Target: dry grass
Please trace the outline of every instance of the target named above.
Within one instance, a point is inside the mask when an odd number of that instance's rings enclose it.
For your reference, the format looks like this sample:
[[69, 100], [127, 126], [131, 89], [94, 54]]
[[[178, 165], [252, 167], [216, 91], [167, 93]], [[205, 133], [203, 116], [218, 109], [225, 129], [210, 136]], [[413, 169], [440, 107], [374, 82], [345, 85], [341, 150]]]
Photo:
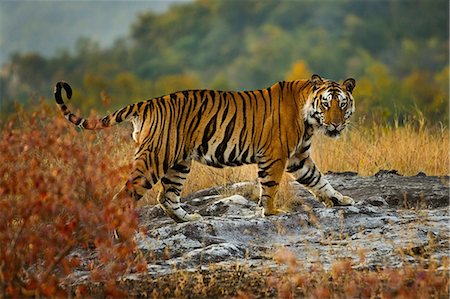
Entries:
[[441, 127], [428, 128], [419, 123], [408, 122], [403, 126], [374, 125], [370, 127], [364, 127], [354, 128], [339, 139], [332, 139], [321, 136], [317, 137], [313, 146], [313, 155], [321, 171], [354, 171], [364, 176], [372, 175], [381, 169], [395, 169], [404, 175], [414, 175], [421, 171], [429, 175], [449, 175], [449, 133], [447, 128]]
[[[348, 258], [337, 258], [328, 270], [319, 263], [304, 268], [302, 261], [297, 259], [294, 253], [283, 247], [274, 252], [273, 260], [280, 266], [276, 268], [270, 267], [253, 268], [242, 261], [237, 260], [235, 265], [209, 265], [209, 270], [201, 269], [194, 271], [187, 271], [180, 269], [170, 274], [157, 277], [141, 276], [139, 280], [122, 280], [119, 284], [118, 288], [131, 297], [174, 298], [238, 298], [242, 299], [261, 298], [315, 298], [319, 299], [344, 298], [448, 298], [449, 292], [448, 261], [444, 261], [442, 266], [443, 270], [437, 270], [438, 264], [432, 262], [426, 265], [413, 266], [407, 263], [402, 267], [397, 269], [388, 267], [375, 269], [359, 268], [365, 258], [364, 253], [360, 255], [360, 261], [353, 262]], [[107, 286], [87, 282], [85, 286], [92, 297], [105, 297], [107, 293]]]

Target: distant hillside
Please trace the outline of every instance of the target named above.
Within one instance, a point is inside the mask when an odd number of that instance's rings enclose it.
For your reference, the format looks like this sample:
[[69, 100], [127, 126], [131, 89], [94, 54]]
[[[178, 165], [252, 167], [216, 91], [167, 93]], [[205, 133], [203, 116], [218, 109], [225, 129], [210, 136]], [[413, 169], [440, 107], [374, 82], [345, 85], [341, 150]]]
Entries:
[[[73, 85], [75, 106], [87, 112], [94, 107], [102, 109], [99, 94], [110, 95], [112, 103], [110, 109], [119, 107], [139, 99], [155, 97], [181, 89], [198, 88], [233, 89], [254, 89], [267, 87], [277, 81], [305, 78], [316, 72], [326, 78], [341, 80], [351, 76], [358, 81], [354, 97], [358, 99], [357, 114], [367, 120], [391, 120], [423, 115], [428, 121], [448, 123], [449, 57], [448, 13], [449, 0], [363, 1], [359, 0], [321, 1], [198, 0], [190, 2], [177, 3], [162, 13], [138, 9], [139, 5], [152, 6], [163, 2], [94, 2], [89, 12], [85, 12], [74, 2], [48, 2], [31, 14], [28, 7], [28, 15], [12, 10], [9, 17], [22, 21], [26, 25], [5, 29], [12, 44], [26, 42], [36, 49], [49, 45], [76, 45], [69, 51], [60, 51], [51, 56], [44, 56], [34, 53], [15, 54], [0, 70], [0, 111], [14, 111], [14, 99], [22, 102], [42, 96], [52, 97], [52, 86], [62, 78]], [[114, 35], [123, 37], [110, 46], [99, 46]], [[139, 17], [126, 19], [124, 13], [133, 9], [139, 10]], [[76, 39], [75, 32], [84, 32], [90, 39]], [[30, 35], [26, 38], [12, 38], [23, 36], [13, 30], [24, 30]], [[23, 2], [16, 10], [24, 9], [30, 2]], [[51, 14], [58, 5], [59, 13]]]
[[130, 24], [135, 20], [138, 13], [150, 10], [161, 13], [167, 10], [173, 1], [131, 1], [127, 2], [113, 1], [5, 1], [0, 1], [0, 64], [4, 63], [12, 52], [37, 52], [47, 57], [55, 54], [58, 49], [65, 48], [72, 49], [79, 37], [88, 37], [99, 42], [102, 47], [110, 46], [115, 39], [129, 33]]

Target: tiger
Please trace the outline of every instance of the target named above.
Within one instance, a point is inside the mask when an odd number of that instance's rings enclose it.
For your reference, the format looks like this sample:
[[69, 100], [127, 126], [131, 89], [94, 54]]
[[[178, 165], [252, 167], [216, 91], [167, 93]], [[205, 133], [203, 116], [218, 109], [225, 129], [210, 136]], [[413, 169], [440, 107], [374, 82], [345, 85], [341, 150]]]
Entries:
[[193, 161], [219, 168], [249, 164], [257, 164], [258, 170], [259, 195], [258, 206], [264, 217], [285, 212], [275, 206], [280, 181], [284, 172], [291, 174], [296, 181], [304, 186], [326, 207], [354, 205], [355, 201], [335, 190], [317, 167], [310, 155], [313, 133], [321, 132], [330, 137], [338, 137], [347, 125], [356, 108], [352, 94], [356, 84], [355, 79], [349, 78], [340, 83], [313, 74], [311, 78], [291, 81], [280, 81], [265, 89], [246, 91], [186, 90], [131, 104], [99, 119], [86, 119], [72, 113], [66, 105], [62, 96], [63, 88], [69, 100], [72, 96], [72, 87], [62, 80], [55, 85], [54, 96], [59, 109], [66, 119], [80, 128], [90, 130], [99, 130], [127, 121], [133, 124], [132, 137], [136, 145], [132, 170], [127, 181], [112, 200], [119, 200], [130, 197], [137, 201], [159, 181], [163, 187], [158, 197], [159, 204], [167, 215], [177, 222], [198, 221], [203, 219], [199, 213], [189, 213], [180, 205], [180, 195]]

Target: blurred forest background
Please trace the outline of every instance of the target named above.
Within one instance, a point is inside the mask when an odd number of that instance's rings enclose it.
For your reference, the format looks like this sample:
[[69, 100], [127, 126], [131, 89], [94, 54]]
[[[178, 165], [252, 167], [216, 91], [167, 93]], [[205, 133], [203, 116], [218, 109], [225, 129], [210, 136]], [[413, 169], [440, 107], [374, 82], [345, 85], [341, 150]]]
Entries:
[[[355, 96], [358, 116], [369, 122], [390, 122], [420, 115], [430, 124], [447, 124], [449, 119], [449, 0], [362, 1], [358, 0], [328, 1], [200, 1], [189, 2], [82, 2], [82, 6], [67, 1], [45, 2], [30, 7], [30, 2], [12, 2], [0, 3], [2, 23], [1, 35], [2, 63], [0, 74], [0, 108], [3, 115], [13, 112], [16, 102], [29, 103], [43, 97], [51, 101], [54, 84], [61, 79], [71, 83], [75, 93], [74, 106], [86, 113], [93, 108], [105, 113], [101, 98], [110, 100], [109, 111], [139, 100], [151, 98], [182, 89], [198, 88], [237, 90], [260, 89], [282, 80], [308, 78], [313, 72], [337, 81], [353, 76], [357, 81]], [[64, 46], [77, 29], [81, 35], [71, 47]], [[11, 24], [14, 19], [27, 25], [18, 33]], [[31, 41], [37, 47], [20, 51], [24, 40]], [[113, 42], [104, 42], [109, 32], [120, 32], [118, 37], [109, 37]], [[6, 57], [5, 50], [15, 51]], [[89, 30], [99, 34], [89, 35]]]

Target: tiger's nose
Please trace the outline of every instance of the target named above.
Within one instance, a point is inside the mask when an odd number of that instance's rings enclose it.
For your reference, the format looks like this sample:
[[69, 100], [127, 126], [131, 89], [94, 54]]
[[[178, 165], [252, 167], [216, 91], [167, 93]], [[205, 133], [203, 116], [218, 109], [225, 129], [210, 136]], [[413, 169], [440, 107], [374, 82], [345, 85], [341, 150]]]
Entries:
[[338, 123], [331, 122], [330, 125], [333, 131], [334, 130], [340, 131], [342, 130], [344, 126]]

